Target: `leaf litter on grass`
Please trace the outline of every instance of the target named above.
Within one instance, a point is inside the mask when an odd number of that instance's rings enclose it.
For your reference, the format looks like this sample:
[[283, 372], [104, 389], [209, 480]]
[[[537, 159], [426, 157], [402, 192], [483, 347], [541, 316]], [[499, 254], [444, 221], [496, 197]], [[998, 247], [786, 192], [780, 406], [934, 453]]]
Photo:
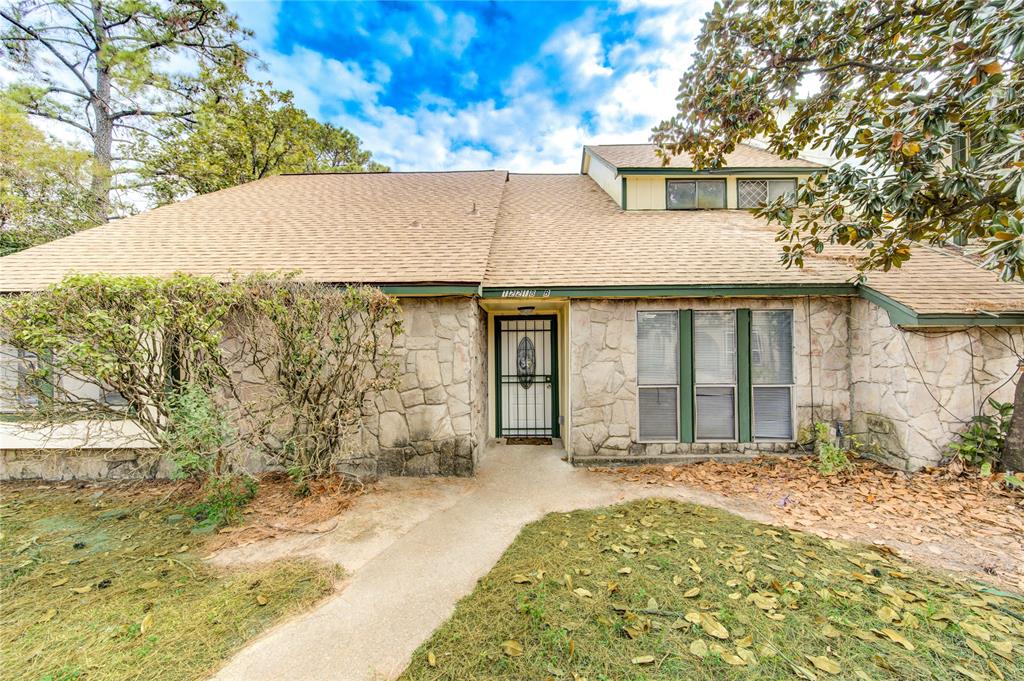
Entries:
[[[453, 616], [416, 652], [403, 680], [449, 679], [661, 680], [690, 679], [1024, 679], [1024, 606], [1018, 595], [910, 564], [886, 549], [823, 539], [797, 531], [754, 523], [717, 510], [666, 500], [644, 500], [604, 509], [554, 514], [526, 527], [491, 572], [459, 603]], [[508, 655], [502, 645], [515, 641], [517, 655]], [[573, 589], [585, 589], [591, 596], [580, 598]]]
[[202, 678], [238, 647], [282, 616], [305, 608], [331, 591], [337, 575], [328, 567], [306, 562], [277, 562], [242, 572], [225, 573], [212, 570], [201, 561], [201, 544], [191, 532], [194, 523], [180, 513], [181, 500], [167, 499], [167, 490], [141, 486], [123, 488], [104, 486], [77, 489], [69, 485], [32, 486], [6, 483], [0, 489], [0, 590], [0, 652], [0, 680], [35, 681], [42, 679], [86, 679], [96, 681], [149, 678], [172, 681]]

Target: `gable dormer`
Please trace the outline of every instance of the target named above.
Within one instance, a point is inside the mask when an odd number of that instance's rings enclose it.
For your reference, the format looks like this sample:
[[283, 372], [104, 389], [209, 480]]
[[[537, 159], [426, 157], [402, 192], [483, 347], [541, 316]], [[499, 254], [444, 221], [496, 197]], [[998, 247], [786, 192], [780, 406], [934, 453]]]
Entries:
[[673, 158], [667, 165], [663, 165], [652, 144], [585, 145], [581, 172], [589, 176], [624, 210], [685, 210], [755, 208], [789, 191], [825, 166], [802, 159], [784, 159], [750, 144], [741, 144], [726, 157], [726, 167], [712, 170], [694, 170], [690, 157], [684, 154]]

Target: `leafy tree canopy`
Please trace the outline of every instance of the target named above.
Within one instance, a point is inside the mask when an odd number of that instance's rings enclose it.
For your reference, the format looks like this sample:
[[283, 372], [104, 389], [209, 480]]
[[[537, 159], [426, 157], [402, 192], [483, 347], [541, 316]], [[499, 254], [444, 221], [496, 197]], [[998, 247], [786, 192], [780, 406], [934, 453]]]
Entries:
[[48, 138], [30, 122], [22, 109], [4, 97], [0, 90], [0, 257], [40, 243], [69, 235], [93, 224], [92, 211], [94, 207], [89, 191], [91, 155], [84, 151], [61, 144]]
[[136, 154], [144, 161], [140, 173], [160, 204], [194, 194], [203, 194], [276, 174], [291, 172], [346, 172], [387, 171], [387, 167], [371, 160], [371, 153], [360, 148], [360, 140], [348, 130], [319, 122], [294, 105], [292, 93], [273, 90], [271, 83], [241, 82], [227, 96], [210, 96], [189, 121], [171, 120], [160, 131], [161, 143], [142, 139]]
[[0, 62], [22, 76], [13, 91], [31, 115], [48, 119], [85, 135], [93, 145], [92, 187], [97, 222], [107, 218], [112, 212], [111, 192], [118, 187], [118, 178], [132, 173], [134, 165], [125, 145], [139, 135], [153, 135], [153, 125], [168, 118], [187, 119], [210, 86], [193, 65], [226, 71], [243, 72], [248, 55], [239, 43], [248, 35], [220, 0], [18, 0], [0, 5]]
[[[693, 65], [680, 82], [677, 114], [654, 129], [653, 139], [667, 156], [688, 152], [698, 167], [717, 167], [740, 140], [762, 136], [776, 154], [790, 158], [806, 147], [824, 148], [841, 161], [856, 161], [815, 177], [789, 199], [783, 199], [761, 212], [779, 225], [785, 265], [802, 265], [807, 252], [819, 252], [830, 242], [862, 248], [861, 270], [898, 266], [912, 255], [910, 244], [970, 239], [1004, 279], [1024, 279], [1024, 190], [1021, 128], [1024, 112], [1021, 90], [1024, 80], [1024, 2], [1012, 0], [728, 0], [716, 4], [705, 19]], [[797, 93], [815, 79], [819, 85], [813, 95], [802, 98]], [[784, 121], [776, 115], [785, 109], [793, 113]], [[955, 153], [966, 142], [971, 153]]]

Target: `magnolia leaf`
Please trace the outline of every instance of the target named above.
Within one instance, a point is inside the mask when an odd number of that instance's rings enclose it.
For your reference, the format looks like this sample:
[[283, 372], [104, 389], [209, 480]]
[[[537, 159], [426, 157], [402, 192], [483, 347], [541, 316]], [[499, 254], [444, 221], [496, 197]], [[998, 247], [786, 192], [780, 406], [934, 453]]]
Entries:
[[517, 574], [512, 576], [512, 582], [516, 584], [532, 584], [532, 579], [525, 575], [521, 574]]
[[501, 645], [503, 652], [510, 657], [517, 657], [523, 655], [524, 651], [522, 644], [514, 640], [506, 640]]
[[706, 613], [701, 613], [700, 618], [700, 626], [710, 635], [720, 639], [729, 639], [729, 633], [727, 629], [710, 614]]
[[988, 659], [988, 654], [983, 650], [979, 644], [972, 639], [968, 638], [964, 640], [966, 644], [975, 654], [985, 659]]
[[623, 568], [619, 568], [617, 572], [618, 574], [627, 575], [631, 574], [632, 570], [632, 568], [628, 567], [621, 567]]
[[695, 537], [690, 540], [690, 545], [698, 549], [703, 549], [707, 548], [705, 543], [701, 538]]
[[574, 594], [581, 598], [592, 598], [592, 593], [588, 590], [584, 588], [577, 588], [573, 590]]
[[694, 587], [683, 593], [683, 598], [691, 598], [695, 597], [699, 595], [701, 590], [700, 587]]
[[427, 656], [427, 661], [428, 665], [432, 668], [436, 667], [437, 663], [436, 657], [433, 651], [428, 651]]
[[992, 641], [990, 645], [994, 653], [1009, 661], [1013, 661], [1012, 650], [1013, 652], [1013, 644], [1009, 641]]
[[902, 635], [894, 630], [889, 628], [883, 628], [879, 632], [890, 640], [900, 644], [909, 651], [914, 651], [915, 647], [911, 642]]
[[837, 638], [841, 636], [841, 632], [835, 627], [830, 623], [826, 623], [821, 630], [822, 635], [828, 638]]
[[991, 639], [991, 634], [984, 627], [973, 621], [967, 621], [959, 622], [960, 628], [966, 633], [988, 643]]
[[689, 652], [696, 657], [703, 658], [709, 654], [707, 643], [702, 639], [696, 639], [689, 645]]
[[891, 623], [899, 620], [900, 618], [898, 614], [891, 608], [887, 606], [884, 606], [875, 611], [877, 617], [885, 622]]
[[654, 663], [656, 658], [652, 655], [640, 655], [642, 656], [633, 657], [631, 660], [632, 664], [637, 665], [644, 665]]
[[256, 597], [256, 601], [259, 606], [263, 606], [267, 605], [268, 601], [266, 597], [262, 594], [258, 594]]
[[813, 664], [815, 668], [830, 674], [838, 674], [841, 670], [839, 664], [825, 656], [815, 656], [805, 655], [805, 658]]
[[959, 665], [955, 665], [953, 669], [966, 677], [975, 681], [988, 681], [988, 679], [985, 675], [968, 669]]
[[80, 587], [74, 587], [70, 589], [73, 593], [82, 594], [88, 593], [92, 589], [92, 585], [85, 585]]
[[57, 587], [61, 586], [65, 584], [69, 581], [69, 577], [64, 577], [50, 584], [51, 587]]
[[721, 655], [723, 660], [728, 664], [735, 666], [744, 666], [748, 663], [744, 659], [735, 654], [729, 653], [725, 653]]
[[153, 614], [148, 612], [143, 618], [140, 624], [140, 633], [145, 634], [152, 629], [153, 621]]

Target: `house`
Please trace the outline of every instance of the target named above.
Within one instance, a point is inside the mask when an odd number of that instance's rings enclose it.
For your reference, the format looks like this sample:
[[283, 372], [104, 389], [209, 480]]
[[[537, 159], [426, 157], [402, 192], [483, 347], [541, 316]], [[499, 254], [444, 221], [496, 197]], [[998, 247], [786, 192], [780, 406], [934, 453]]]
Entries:
[[[376, 396], [367, 407], [364, 443], [383, 473], [470, 473], [486, 441], [506, 437], [560, 437], [573, 463], [680, 462], [789, 451], [805, 440], [812, 422], [825, 421], [878, 446], [877, 456], [903, 469], [938, 463], [948, 444], [990, 397], [1010, 401], [1024, 339], [1024, 284], [1001, 282], [953, 247], [918, 247], [905, 267], [857, 282], [848, 254], [836, 251], [810, 257], [803, 269], [781, 267], [775, 230], [749, 210], [790, 190], [824, 167], [799, 159], [781, 159], [755, 146], [739, 145], [722, 170], [694, 171], [684, 156], [663, 167], [650, 144], [586, 146], [580, 174], [519, 174], [496, 171], [283, 175], [196, 197], [0, 259], [0, 293], [38, 290], [72, 271], [167, 275], [180, 270], [228, 279], [232, 272], [299, 270], [302, 278], [331, 283], [371, 283], [400, 298], [406, 331], [397, 342], [402, 371], [398, 388]], [[10, 475], [22, 449], [116, 446], [81, 440], [68, 430], [53, 444], [6, 428], [0, 441]]]

